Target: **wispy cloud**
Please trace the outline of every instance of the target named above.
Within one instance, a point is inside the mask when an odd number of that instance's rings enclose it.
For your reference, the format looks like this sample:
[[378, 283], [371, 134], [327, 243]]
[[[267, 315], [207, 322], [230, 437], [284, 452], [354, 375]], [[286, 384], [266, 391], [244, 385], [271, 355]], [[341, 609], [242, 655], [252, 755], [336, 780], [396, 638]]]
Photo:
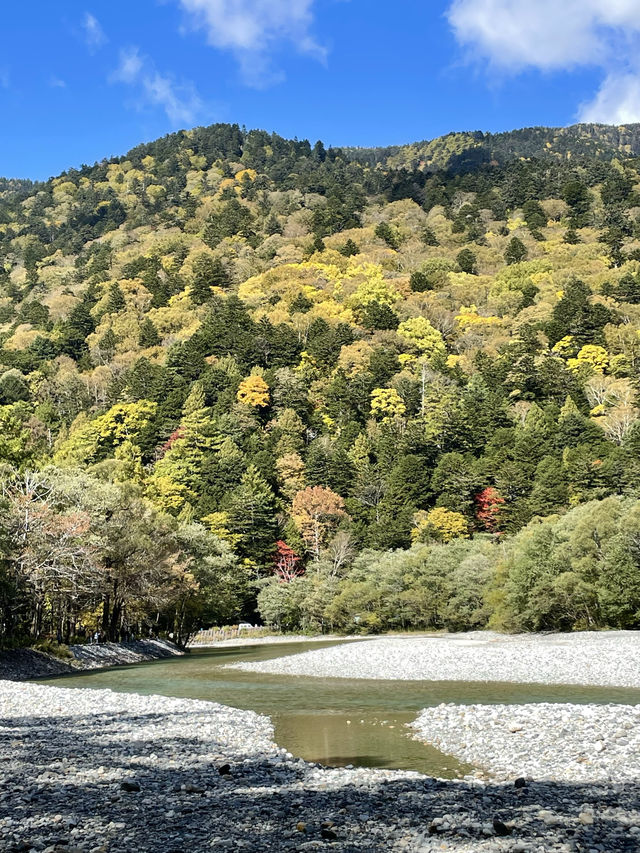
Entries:
[[516, 74], [529, 69], [548, 71], [565, 71], [583, 67], [597, 67], [604, 71], [604, 82], [592, 101], [580, 108], [579, 117], [583, 120], [609, 122], [624, 114], [625, 121], [640, 120], [640, 98], [636, 96], [640, 83], [640, 63], [638, 59], [638, 47], [640, 43], [640, 0], [562, 0], [536, 0], [530, 3], [519, 0], [454, 0], [448, 10], [447, 16], [457, 41], [473, 58], [484, 61], [501, 74]]
[[10, 89], [10, 74], [8, 68], [0, 68], [0, 89]]
[[215, 48], [232, 51], [238, 61], [245, 81], [250, 85], [261, 87], [281, 79], [282, 75], [272, 67], [272, 56], [282, 45], [289, 45], [298, 53], [306, 55], [322, 62], [326, 61], [327, 51], [312, 34], [314, 0], [178, 0], [179, 4], [189, 17], [192, 26], [205, 31], [208, 43]]
[[138, 47], [129, 47], [120, 51], [120, 59], [118, 67], [111, 76], [112, 82], [133, 83], [137, 81], [142, 74], [144, 63], [139, 51]]
[[62, 79], [55, 76], [49, 78], [48, 84], [52, 88], [58, 88], [62, 89], [66, 88], [66, 82]]
[[598, 122], [619, 125], [638, 121], [640, 117], [640, 74], [621, 74], [611, 73], [606, 76], [598, 92], [590, 102], [581, 105], [578, 115], [581, 121], [590, 122]]
[[82, 22], [82, 30], [84, 41], [90, 51], [94, 52], [108, 41], [105, 33], [100, 23], [93, 14], [86, 12]]
[[202, 110], [202, 101], [191, 82], [177, 81], [169, 74], [159, 72], [150, 58], [141, 54], [136, 46], [121, 50], [119, 65], [110, 77], [111, 82], [124, 84], [137, 89], [140, 100], [136, 101], [138, 105], [157, 106], [162, 108], [173, 125], [178, 126], [192, 125]]

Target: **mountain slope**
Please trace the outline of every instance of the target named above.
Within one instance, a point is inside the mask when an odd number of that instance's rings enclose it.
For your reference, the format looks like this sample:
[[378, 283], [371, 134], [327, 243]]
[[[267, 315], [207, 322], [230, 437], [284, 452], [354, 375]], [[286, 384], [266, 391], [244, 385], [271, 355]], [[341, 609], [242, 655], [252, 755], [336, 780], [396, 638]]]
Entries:
[[[95, 494], [96, 506], [147, 507], [164, 532], [156, 537], [140, 528], [140, 540], [160, 546], [174, 523], [191, 551], [225, 566], [226, 614], [256, 594], [249, 579], [277, 575], [292, 582], [307, 564], [332, 583], [361, 551], [407, 548], [414, 542], [446, 541], [516, 532], [536, 518], [614, 495], [636, 496], [640, 460], [637, 394], [640, 359], [640, 176], [635, 158], [638, 128], [583, 126], [561, 130], [534, 129], [495, 135], [456, 135], [399, 149], [347, 152], [225, 124], [169, 135], [112, 160], [70, 171], [45, 183], [0, 182], [0, 455], [9, 466], [13, 508], [20, 507], [19, 471], [48, 468], [46, 484], [69, 513], [80, 493]], [[108, 632], [114, 633], [125, 617], [108, 593]], [[130, 597], [153, 612], [153, 583]], [[344, 618], [333, 603], [333, 625]]]

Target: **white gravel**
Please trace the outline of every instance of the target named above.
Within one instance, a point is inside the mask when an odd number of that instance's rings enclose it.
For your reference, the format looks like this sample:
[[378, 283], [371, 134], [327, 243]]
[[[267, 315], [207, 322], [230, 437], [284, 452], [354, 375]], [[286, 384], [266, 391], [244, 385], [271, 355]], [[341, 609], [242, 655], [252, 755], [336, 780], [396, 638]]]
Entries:
[[360, 769], [326, 769], [295, 759], [273, 744], [270, 720], [257, 714], [202, 701], [114, 693], [108, 690], [72, 689], [0, 681], [0, 852], [7, 853], [208, 853], [212, 850], [286, 853], [319, 850], [347, 853], [433, 853], [444, 850], [459, 853], [552, 853], [631, 851], [640, 847], [640, 796], [638, 786], [626, 779], [606, 782], [529, 782], [522, 787], [515, 784], [515, 769], [510, 781], [436, 780], [408, 772]]
[[640, 687], [640, 632], [615, 631], [540, 635], [503, 635], [490, 632], [412, 637], [380, 638], [315, 650], [262, 662], [248, 662], [230, 665], [243, 670], [308, 676], [357, 679], [508, 682], [633, 687]]
[[627, 781], [640, 779], [640, 705], [587, 705], [539, 703], [519, 705], [476, 705], [464, 706], [448, 704], [424, 710], [415, 722], [416, 738], [427, 742], [465, 762], [484, 769], [495, 779], [512, 779], [515, 772], [523, 777], [560, 781]]

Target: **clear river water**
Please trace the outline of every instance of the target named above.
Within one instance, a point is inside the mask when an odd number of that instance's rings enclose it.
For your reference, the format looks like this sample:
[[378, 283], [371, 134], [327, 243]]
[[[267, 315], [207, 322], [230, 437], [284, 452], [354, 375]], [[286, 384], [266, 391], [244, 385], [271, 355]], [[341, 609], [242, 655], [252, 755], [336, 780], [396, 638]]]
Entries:
[[549, 702], [640, 704], [640, 689], [476, 682], [443, 682], [334, 679], [264, 674], [224, 668], [229, 663], [264, 660], [336, 644], [332, 642], [303, 643], [193, 649], [189, 655], [136, 665], [91, 671], [41, 682], [61, 687], [108, 689], [116, 691], [208, 700], [269, 715], [275, 725], [275, 741], [297, 757], [331, 766], [349, 765], [414, 770], [443, 778], [459, 777], [470, 770], [467, 766], [429, 746], [413, 739], [407, 725], [415, 719], [421, 709], [443, 703], [473, 704]]

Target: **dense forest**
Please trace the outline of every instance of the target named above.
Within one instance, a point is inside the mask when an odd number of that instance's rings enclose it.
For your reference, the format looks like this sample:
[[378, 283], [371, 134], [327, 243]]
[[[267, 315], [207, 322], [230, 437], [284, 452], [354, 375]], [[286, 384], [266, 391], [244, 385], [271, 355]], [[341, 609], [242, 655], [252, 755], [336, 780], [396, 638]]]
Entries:
[[359, 631], [418, 628], [531, 630], [640, 625], [640, 169], [640, 127], [535, 128], [507, 134], [453, 134], [427, 143], [384, 149], [335, 149], [228, 124], [171, 134], [114, 159], [65, 173], [44, 183], [0, 179], [0, 644], [34, 642], [49, 635], [68, 642], [79, 633], [98, 629], [113, 640], [127, 632], [172, 631], [182, 640], [200, 626], [259, 619], [283, 629]]

